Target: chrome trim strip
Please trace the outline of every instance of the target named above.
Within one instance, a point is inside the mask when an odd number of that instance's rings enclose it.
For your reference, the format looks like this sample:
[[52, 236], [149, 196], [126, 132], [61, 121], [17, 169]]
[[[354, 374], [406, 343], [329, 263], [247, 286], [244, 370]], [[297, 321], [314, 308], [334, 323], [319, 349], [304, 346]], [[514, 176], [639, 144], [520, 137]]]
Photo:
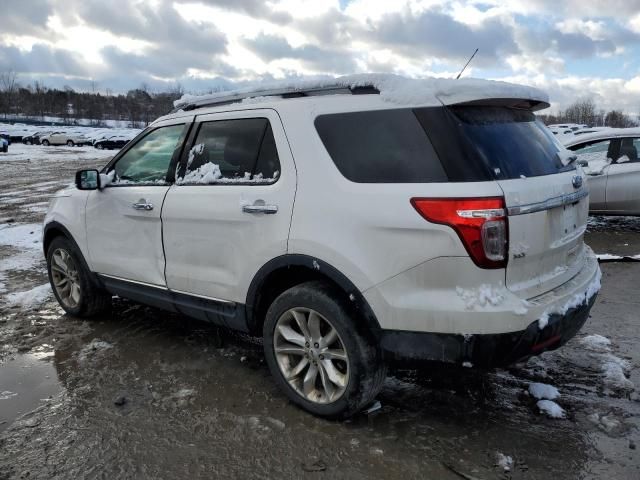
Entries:
[[104, 277], [124, 282], [131, 283], [143, 286], [159, 289], [164, 291], [168, 291], [168, 288], [163, 286], [148, 283], [144, 282], [127, 279], [111, 275], [106, 274], [98, 273], [98, 276]]
[[178, 290], [172, 289], [170, 289], [171, 292], [186, 295], [188, 296], [202, 299], [230, 305], [234, 305], [237, 304], [233, 301], [225, 300], [214, 297], [210, 297], [202, 295], [190, 293]]
[[513, 216], [533, 213], [548, 210], [569, 204], [576, 203], [589, 195], [589, 191], [585, 189], [580, 191], [551, 198], [541, 202], [507, 208], [508, 215]]
[[144, 282], [127, 279], [111, 275], [105, 274], [97, 274], [100, 276], [120, 281], [139, 285], [143, 286], [150, 287], [169, 292], [182, 294], [188, 296], [202, 299], [212, 301], [219, 303], [230, 305], [235, 305], [235, 302], [212, 297], [203, 296], [203, 295], [194, 294], [178, 290], [170, 289], [166, 287], [152, 284]]

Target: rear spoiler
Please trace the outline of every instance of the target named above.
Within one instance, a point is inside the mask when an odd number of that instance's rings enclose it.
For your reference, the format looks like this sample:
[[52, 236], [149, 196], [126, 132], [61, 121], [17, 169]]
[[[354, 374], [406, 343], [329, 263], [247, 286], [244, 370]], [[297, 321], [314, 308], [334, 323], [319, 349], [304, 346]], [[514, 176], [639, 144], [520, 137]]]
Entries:
[[448, 106], [481, 106], [504, 107], [531, 111], [534, 112], [547, 108], [551, 105], [548, 102], [538, 99], [508, 98], [484, 98], [486, 99], [473, 100], [464, 102], [450, 103], [442, 102]]

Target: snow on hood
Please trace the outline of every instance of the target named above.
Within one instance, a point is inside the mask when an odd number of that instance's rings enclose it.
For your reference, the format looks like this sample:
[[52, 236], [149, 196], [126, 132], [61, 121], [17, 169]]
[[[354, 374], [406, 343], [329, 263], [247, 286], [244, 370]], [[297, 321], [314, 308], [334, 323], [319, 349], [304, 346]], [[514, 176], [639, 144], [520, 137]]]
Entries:
[[[173, 103], [176, 109], [197, 102], [204, 103], [234, 96], [245, 97], [261, 97], [267, 92], [274, 90], [284, 90], [291, 92], [314, 89], [331, 88], [351, 88], [372, 86], [380, 92], [380, 98], [388, 102], [401, 105], [417, 105], [442, 103], [448, 105], [463, 103], [487, 99], [515, 99], [532, 100], [540, 103], [547, 108], [549, 100], [547, 94], [536, 88], [499, 81], [470, 78], [454, 79], [429, 77], [420, 79], [413, 79], [391, 74], [355, 74], [336, 78], [305, 80], [288, 80], [264, 83], [246, 88], [198, 96], [185, 94]], [[263, 97], [266, 101], [270, 97]]]

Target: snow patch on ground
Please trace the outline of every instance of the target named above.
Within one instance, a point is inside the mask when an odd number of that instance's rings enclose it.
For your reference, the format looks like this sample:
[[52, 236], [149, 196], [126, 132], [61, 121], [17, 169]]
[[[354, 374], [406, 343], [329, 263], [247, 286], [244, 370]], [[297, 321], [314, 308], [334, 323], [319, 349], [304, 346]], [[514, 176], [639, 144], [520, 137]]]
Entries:
[[91, 358], [113, 348], [113, 345], [105, 341], [98, 339], [93, 339], [92, 341], [83, 347], [80, 351], [78, 355], [78, 359], [81, 363], [86, 361]]
[[7, 288], [5, 284], [8, 271], [26, 271], [31, 270], [45, 260], [42, 252], [41, 235], [41, 224], [17, 224], [15, 225], [0, 225], [0, 246], [11, 247], [19, 251], [9, 256], [4, 258], [0, 261], [0, 293], [5, 292]]
[[26, 291], [9, 293], [6, 297], [6, 302], [12, 306], [18, 305], [24, 308], [31, 308], [39, 305], [46, 301], [52, 294], [51, 288], [49, 282]]
[[550, 400], [539, 400], [536, 404], [540, 412], [545, 414], [549, 417], [558, 419], [565, 418], [566, 414], [563, 408], [556, 403]]
[[513, 461], [512, 457], [504, 454], [500, 452], [496, 452], [496, 466], [498, 466], [505, 472], [510, 472], [513, 467]]
[[554, 400], [560, 396], [558, 389], [554, 386], [542, 383], [531, 383], [528, 388], [529, 393], [535, 398], [539, 400]]
[[582, 338], [579, 341], [586, 349], [598, 352], [610, 352], [611, 341], [607, 338], [601, 335], [597, 334], [593, 334]]
[[602, 369], [605, 384], [611, 388], [625, 390], [634, 390], [634, 384], [626, 377], [630, 370], [630, 363], [612, 354], [605, 354]]
[[6, 400], [13, 397], [18, 395], [19, 394], [9, 391], [4, 391], [0, 392], [0, 400]]

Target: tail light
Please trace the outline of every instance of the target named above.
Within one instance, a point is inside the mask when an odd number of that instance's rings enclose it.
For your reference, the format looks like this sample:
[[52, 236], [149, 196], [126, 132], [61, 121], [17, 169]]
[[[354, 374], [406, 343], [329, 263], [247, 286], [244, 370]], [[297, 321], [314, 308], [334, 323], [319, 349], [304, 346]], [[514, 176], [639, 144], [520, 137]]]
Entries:
[[482, 268], [505, 268], [507, 263], [508, 241], [508, 230], [504, 197], [488, 197], [484, 198], [411, 198], [411, 203], [421, 216], [430, 222], [449, 226], [455, 230], [475, 264]]

